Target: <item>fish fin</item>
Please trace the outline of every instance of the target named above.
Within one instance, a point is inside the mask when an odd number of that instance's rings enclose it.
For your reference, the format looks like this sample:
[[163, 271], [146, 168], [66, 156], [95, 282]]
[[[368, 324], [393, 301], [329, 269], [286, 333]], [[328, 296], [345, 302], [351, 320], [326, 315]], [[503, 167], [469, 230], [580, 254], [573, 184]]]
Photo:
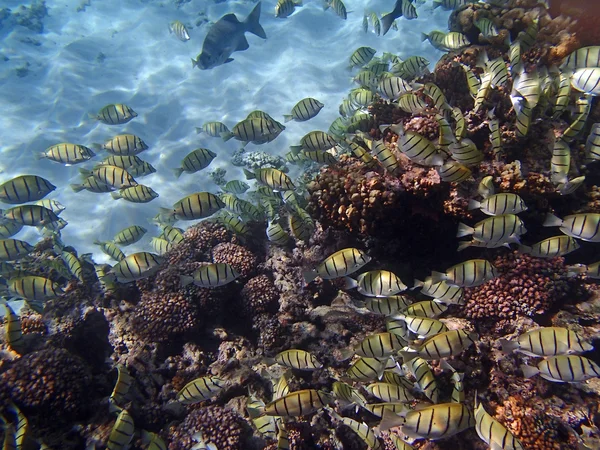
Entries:
[[357, 281], [349, 277], [343, 277], [344, 283], [343, 287], [341, 288], [347, 290], [355, 288], [358, 286]]
[[237, 48], [234, 50], [239, 51], [244, 51], [248, 49], [249, 48], [249, 44], [247, 40], [244, 36], [242, 36], [239, 43], [238, 44]]
[[86, 169], [80, 168], [79, 171], [82, 176], [86, 178], [90, 176], [91, 176], [91, 171]]
[[458, 248], [457, 246], [457, 251], [462, 251], [467, 248], [471, 246], [472, 241], [459, 241]]
[[561, 226], [563, 222], [564, 221], [551, 213], [548, 213], [544, 222], [543, 225], [545, 227]]
[[234, 59], [232, 58], [227, 58], [224, 62], [223, 64], [229, 63], [234, 61]]
[[234, 138], [234, 134], [230, 132], [222, 132], [224, 133], [220, 133], [221, 137], [222, 138], [224, 142], [226, 142], [232, 138], [233, 136]]
[[247, 180], [249, 180], [256, 179], [256, 178], [255, 174], [250, 171], [246, 169], [243, 169], [244, 174]]
[[447, 277], [445, 273], [434, 271], [432, 271], [431, 278], [432, 285], [440, 282], [446, 279]]
[[291, 115], [286, 115], [282, 116], [284, 117], [284, 122], [286, 123], [292, 120], [293, 120], [293, 116]]
[[480, 208], [481, 204], [480, 202], [473, 199], [470, 199], [468, 205], [468, 210], [472, 210]]
[[328, 1], [326, 0], [324, 1], [323, 2], [323, 10], [326, 11], [329, 9], [330, 5]]
[[440, 367], [442, 370], [446, 370], [454, 373], [455, 371], [456, 373], [456, 369], [453, 368], [447, 361], [442, 359], [440, 362]]
[[344, 349], [340, 350], [340, 358], [337, 360], [341, 361], [345, 361], [348, 360], [354, 356], [356, 354], [355, 353], [354, 349], [350, 348], [346, 348], [348, 349]]
[[458, 228], [457, 232], [456, 237], [462, 237], [466, 236], [471, 235], [474, 233], [474, 228], [467, 225], [461, 222], [458, 224]]
[[193, 283], [194, 279], [194, 278], [190, 276], [186, 276], [182, 275], [181, 277], [180, 275], [180, 287], [184, 287], [189, 285], [189, 284]]
[[420, 280], [415, 278], [413, 282], [413, 287], [410, 289], [416, 289], [423, 286], [424, 284], [424, 282]]
[[179, 178], [182, 174], [184, 171], [184, 169], [182, 168], [175, 168], [174, 170], [173, 168], [173, 173], [174, 173], [176, 178]]
[[388, 430], [395, 427], [402, 426], [405, 422], [405, 418], [397, 414], [389, 409], [384, 409], [381, 422], [377, 428], [379, 432]]
[[522, 371], [525, 378], [530, 378], [538, 374], [539, 373], [539, 369], [526, 365], [521, 365], [520, 367]]
[[513, 352], [519, 348], [518, 342], [516, 341], [512, 341], [505, 339], [500, 339], [499, 342], [501, 346], [504, 353], [508, 354]]
[[259, 2], [248, 16], [244, 22], [246, 26], [247, 31], [256, 35], [261, 38], [266, 39], [267, 37], [265, 32], [259, 22], [260, 15], [261, 9], [261, 2]]
[[311, 271], [304, 271], [303, 274], [305, 284], [307, 285], [313, 281], [317, 276], [317, 272], [313, 270], [309, 270]]
[[110, 193], [113, 199], [117, 200], [122, 198], [120, 191], [114, 191]]

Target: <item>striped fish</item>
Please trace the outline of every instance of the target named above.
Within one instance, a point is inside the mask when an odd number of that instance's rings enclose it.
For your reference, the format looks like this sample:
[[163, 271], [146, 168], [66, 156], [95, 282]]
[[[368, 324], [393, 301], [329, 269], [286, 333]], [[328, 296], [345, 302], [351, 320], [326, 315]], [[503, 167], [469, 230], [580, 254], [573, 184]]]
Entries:
[[570, 161], [571, 157], [569, 145], [561, 139], [557, 139], [554, 144], [552, 153], [551, 164], [551, 181], [555, 183], [565, 183], [568, 179], [568, 174], [570, 167]]
[[174, 245], [177, 245], [181, 243], [185, 240], [184, 235], [184, 230], [179, 228], [173, 227], [169, 225], [162, 226], [162, 232], [160, 236], [168, 241]]
[[481, 80], [476, 94], [475, 99], [473, 111], [476, 113], [480, 110], [488, 96], [491, 90], [492, 86], [492, 75], [490, 72], [486, 72], [481, 76]]
[[574, 120], [567, 128], [563, 133], [562, 138], [565, 142], [570, 142], [576, 138], [580, 134], [584, 127], [586, 123], [590, 110], [591, 103], [587, 97], [582, 97], [577, 100], [575, 105], [577, 109], [578, 113]]
[[58, 215], [67, 208], [59, 202], [55, 200], [49, 199], [42, 199], [44, 200], [39, 200], [34, 203], [34, 204], [45, 207], [53, 212], [57, 215]]
[[213, 288], [223, 286], [237, 279], [241, 275], [238, 271], [230, 265], [225, 263], [215, 263], [211, 264], [208, 264], [196, 270], [193, 274], [193, 276], [181, 276], [180, 278], [182, 287], [193, 283], [197, 286], [207, 288]]
[[116, 200], [121, 199], [134, 203], [147, 203], [159, 197], [159, 194], [155, 192], [152, 188], [141, 184], [136, 184], [138, 185], [122, 188], [117, 191], [111, 192], [111, 197]]
[[600, 377], [600, 367], [593, 361], [587, 358], [577, 355], [559, 355], [546, 358], [538, 363], [536, 368], [522, 364], [521, 369], [525, 377], [529, 378], [539, 374], [543, 378], [549, 381], [571, 383], [580, 383], [592, 378]]
[[541, 258], [553, 258], [557, 256], [563, 256], [577, 250], [580, 246], [574, 238], [570, 236], [566, 236], [556, 236], [545, 239], [532, 245], [531, 247], [527, 246], [521, 246], [519, 251]]
[[238, 180], [232, 180], [228, 182], [222, 187], [224, 191], [233, 194], [242, 194], [246, 192], [250, 187], [249, 185], [242, 181]]
[[138, 115], [135, 111], [125, 104], [109, 104], [101, 109], [97, 115], [92, 117], [101, 122], [108, 125], [118, 125], [127, 123]]
[[150, 242], [150, 244], [155, 253], [159, 255], [163, 255], [171, 250], [173, 246], [169, 241], [163, 238], [153, 237]]
[[438, 317], [446, 311], [448, 307], [438, 302], [437, 301], [422, 301], [412, 304], [405, 309], [402, 313], [408, 316], [412, 316], [434, 318]]
[[209, 166], [212, 161], [217, 155], [209, 149], [203, 148], [199, 148], [188, 154], [183, 160], [180, 168], [173, 169], [176, 178], [179, 178], [183, 172], [190, 173], [195, 173]]
[[[387, 270], [376, 270], [363, 273], [357, 277], [355, 286], [356, 286], [359, 293], [369, 297], [389, 297], [407, 289], [407, 287], [398, 276]], [[349, 287], [353, 287], [354, 283], [349, 283]]]
[[115, 188], [104, 183], [100, 181], [96, 177], [90, 176], [85, 179], [83, 183], [79, 184], [70, 184], [71, 188], [76, 192], [79, 192], [84, 189], [90, 192], [99, 193], [113, 192]]
[[414, 337], [408, 329], [405, 321], [388, 316], [386, 319], [386, 331], [390, 332], [399, 338], [403, 341], [409, 342]]
[[558, 119], [566, 110], [569, 103], [570, 96], [571, 92], [571, 87], [570, 74], [566, 73], [560, 72], [558, 76], [559, 78], [559, 82], [558, 91], [554, 99], [553, 105], [554, 109], [553, 118]]
[[[414, 450], [414, 447], [413, 447], [401, 439], [396, 435], [390, 432], [389, 437], [393, 444], [396, 450]], [[465, 0], [445, 0], [446, 2], [451, 1], [458, 2], [463, 1]], [[435, 0], [434, 1], [434, 8], [440, 4], [440, 3], [435, 3]]]
[[4, 327], [5, 329], [5, 336], [6, 342], [11, 349], [19, 354], [23, 354], [26, 349], [26, 344], [22, 334], [21, 322], [19, 317], [9, 305], [8, 303], [4, 302], [3, 305], [5, 309], [5, 314], [6, 322]]
[[421, 338], [427, 338], [448, 331], [447, 326], [442, 322], [433, 318], [418, 316], [411, 316], [401, 313], [391, 317], [395, 320], [400, 320], [404, 321], [411, 332], [417, 334]]
[[114, 275], [118, 281], [126, 283], [148, 277], [157, 272], [164, 259], [159, 256], [152, 253], [144, 252], [130, 254], [124, 259], [118, 263], [111, 269], [110, 273]]
[[290, 16], [295, 10], [296, 6], [302, 6], [302, 0], [278, 0], [278, 1], [275, 7], [275, 17], [280, 18], [286, 18]]
[[408, 81], [412, 80], [417, 77], [419, 77], [429, 72], [428, 68], [429, 62], [427, 59], [421, 56], [409, 56], [406, 60], [394, 64], [391, 70], [393, 74], [402, 78]]
[[391, 149], [382, 141], [384, 140], [379, 140], [377, 141], [373, 141], [371, 148], [372, 155], [376, 158], [379, 163], [392, 175], [397, 176], [399, 169], [399, 163]]
[[64, 164], [68, 166], [84, 162], [89, 160], [96, 155], [92, 150], [82, 145], [67, 143], [61, 143], [48, 147], [45, 151], [38, 154], [37, 159], [47, 159]]
[[400, 417], [395, 414], [388, 411], [384, 412], [383, 418], [379, 428], [384, 431], [395, 426], [400, 426], [403, 434], [411, 438], [436, 440], [451, 437], [475, 425], [475, 422], [472, 410], [463, 404], [457, 403], [445, 403], [426, 407], [416, 410], [408, 412], [404, 417]]
[[277, 381], [273, 380], [273, 395], [272, 399], [274, 400], [280, 398], [281, 398], [290, 393], [289, 379], [291, 375], [291, 371], [287, 370], [289, 371], [285, 371]]
[[329, 280], [347, 276], [354, 273], [371, 261], [371, 257], [367, 255], [364, 251], [354, 248], [347, 248], [337, 251], [328, 257], [313, 270], [304, 272], [303, 275], [306, 283], [310, 283], [318, 276], [325, 280]]
[[444, 48], [448, 50], [459, 50], [470, 45], [471, 43], [467, 37], [463, 34], [459, 32], [451, 31], [445, 35], [441, 43]]
[[437, 301], [447, 304], [462, 304], [464, 293], [462, 288], [457, 286], [450, 285], [444, 279], [434, 284], [431, 277], [427, 277], [424, 281], [415, 280], [414, 284], [414, 288], [422, 287], [421, 288], [420, 292], [425, 295], [433, 298]]
[[421, 41], [423, 42], [427, 39], [431, 45], [438, 50], [443, 51], [447, 50], [443, 42], [447, 34], [442, 31], [437, 30], [433, 30], [428, 34], [421, 32]]
[[11, 204], [20, 204], [40, 200], [57, 188], [54, 185], [44, 178], [34, 175], [23, 175], [14, 178], [0, 185], [0, 202]]
[[465, 74], [468, 88], [470, 93], [473, 98], [475, 98], [480, 90], [482, 82], [483, 81], [479, 80], [470, 67], [463, 64], [459, 65], [463, 70]]
[[359, 356], [365, 358], [384, 358], [390, 356], [400, 350], [405, 346], [405, 342], [392, 333], [387, 332], [370, 334], [354, 347], [355, 353]]
[[387, 297], [369, 297], [365, 299], [365, 307], [370, 311], [377, 314], [388, 316], [405, 309], [412, 303], [412, 299], [403, 295], [394, 295]]
[[199, 192], [188, 196], [175, 203], [172, 210], [162, 209], [165, 215], [174, 217], [180, 220], [195, 220], [205, 218], [211, 216], [226, 205], [214, 194], [207, 192]]
[[146, 431], [147, 430], [141, 430], [141, 436], [142, 442], [147, 445], [146, 450], [166, 450], [168, 449], [167, 445], [164, 441], [158, 434]]
[[443, 158], [437, 151], [433, 143], [418, 133], [410, 131], [401, 132], [399, 150], [412, 161], [418, 164], [429, 166], [441, 166], [443, 163]]
[[190, 38], [188, 31], [184, 24], [178, 20], [176, 20], [170, 23], [169, 28], [170, 33], [174, 34], [180, 41], [185, 42], [189, 40]]
[[0, 242], [0, 261], [15, 261], [22, 258], [26, 256], [32, 251], [33, 251], [34, 247], [27, 242], [15, 239], [2, 239]]
[[271, 439], [276, 439], [277, 431], [276, 419], [273, 417], [262, 415], [262, 411], [264, 410], [265, 403], [253, 395], [250, 395], [246, 404], [246, 409], [254, 425], [259, 433], [266, 438]]
[[444, 10], [453, 10], [458, 9], [470, 3], [477, 3], [477, 0], [433, 0], [433, 10], [441, 6]]
[[537, 70], [531, 70], [533, 71], [519, 73], [515, 78], [513, 82], [513, 87], [511, 95], [515, 95], [520, 96], [525, 99], [529, 108], [535, 108], [540, 100], [541, 88], [539, 74]]
[[407, 388], [394, 384], [382, 382], [369, 384], [366, 388], [367, 392], [381, 400], [383, 402], [396, 402], [405, 403], [413, 401], [414, 397]]
[[106, 141], [102, 146], [105, 150], [114, 155], [121, 156], [134, 156], [148, 149], [147, 144], [138, 136], [131, 134], [121, 134], [123, 135], [118, 135]]
[[559, 226], [560, 231], [569, 236], [586, 241], [593, 242], [600, 242], [600, 214], [594, 213], [587, 213], [577, 214], [566, 216], [563, 220], [549, 213], [547, 216], [543, 226], [548, 227], [555, 226]]
[[360, 47], [354, 51], [351, 55], [349, 61], [351, 65], [347, 68], [350, 70], [355, 67], [359, 68], [364, 66], [372, 60], [376, 52], [376, 50], [370, 47]]
[[466, 166], [456, 161], [449, 160], [442, 165], [437, 167], [438, 173], [442, 181], [447, 182], [454, 182], [459, 183], [468, 179], [472, 177], [472, 171]]
[[350, 91], [349, 96], [350, 100], [359, 108], [367, 108], [376, 99], [375, 94], [371, 90], [362, 88], [358, 88]]
[[440, 111], [444, 110], [449, 109], [446, 97], [442, 91], [438, 86], [433, 83], [426, 83], [423, 88], [423, 93], [429, 97], [433, 102], [436, 108]]
[[301, 154], [306, 160], [309, 160], [317, 163], [329, 165], [333, 165], [337, 163], [336, 159], [330, 152], [317, 150], [315, 151], [302, 151]]
[[274, 138], [285, 128], [273, 120], [269, 120], [261, 118], [251, 118], [249, 119], [244, 119], [235, 125], [230, 132], [224, 132], [221, 136], [224, 141], [234, 138], [245, 143], [250, 142], [267, 142], [270, 138]]
[[466, 166], [471, 166], [476, 165], [483, 161], [484, 155], [477, 147], [474, 142], [467, 138], [464, 138], [459, 141], [451, 143], [448, 148], [451, 154], [451, 158], [460, 163]]
[[331, 401], [328, 394], [322, 391], [311, 389], [292, 392], [280, 398], [274, 400], [265, 406], [265, 414], [270, 416], [293, 417], [309, 415], [328, 405]]
[[123, 261], [127, 256], [122, 252], [118, 246], [111, 242], [94, 241], [94, 245], [98, 245], [102, 251], [104, 253], [108, 256], [117, 261]]
[[385, 362], [382, 362], [374, 358], [365, 358], [361, 357], [354, 362], [346, 372], [346, 376], [350, 379], [356, 381], [370, 381], [379, 379], [384, 371], [385, 367]]
[[211, 122], [207, 122], [200, 127], [196, 127], [196, 134], [204, 133], [211, 137], [220, 137], [224, 134], [230, 133], [230, 131], [226, 125], [221, 122], [215, 121]]
[[518, 74], [523, 72], [523, 65], [522, 56], [523, 50], [521, 42], [519, 40], [515, 40], [509, 47], [509, 51], [510, 71], [512, 76], [514, 77]]
[[284, 366], [298, 370], [302, 370], [311, 371], [323, 368], [323, 364], [319, 362], [315, 356], [308, 352], [303, 350], [292, 349], [281, 352], [275, 356], [275, 361]]
[[562, 70], [569, 69], [573, 70], [583, 68], [600, 67], [600, 46], [589, 46], [580, 48], [569, 54], [560, 67]]
[[417, 114], [425, 112], [428, 108], [428, 105], [423, 98], [412, 92], [406, 92], [399, 96], [397, 103], [400, 108], [404, 111], [411, 114]]
[[408, 379], [393, 370], [384, 370], [382, 380], [386, 383], [392, 384], [398, 386], [404, 387], [406, 389], [412, 389], [414, 386], [412, 382], [408, 381]]
[[462, 140], [466, 133], [466, 122], [461, 110], [457, 107], [452, 107], [451, 110], [452, 116], [455, 123], [455, 136], [457, 140]]
[[458, 226], [457, 237], [463, 237], [468, 235], [472, 235], [474, 240], [487, 243], [494, 244], [519, 243], [519, 237], [527, 231], [521, 219], [517, 216], [513, 214], [503, 214], [489, 217], [477, 223], [472, 227], [461, 222]]
[[4, 220], [0, 225], [0, 239], [6, 239], [11, 237], [18, 233], [23, 228], [23, 224], [18, 222], [9, 220]]
[[499, 271], [488, 261], [481, 259], [473, 259], [455, 265], [449, 268], [445, 273], [433, 272], [431, 277], [432, 283], [437, 283], [444, 280], [451, 285], [462, 287], [476, 287], [497, 276]]
[[115, 404], [118, 405], [124, 402], [126, 396], [134, 380], [125, 366], [119, 364], [116, 366], [117, 372], [117, 379], [114, 387], [112, 392], [110, 396], [110, 401]]
[[81, 263], [76, 255], [67, 251], [63, 250], [62, 251], [57, 245], [54, 250], [61, 258], [67, 267], [70, 274], [80, 281], [81, 283], [85, 283], [83, 276], [83, 271]]
[[[381, 403], [375, 403], [367, 404], [363, 407], [374, 415], [378, 417], [382, 417], [385, 410], [389, 410], [397, 414], [404, 414], [411, 409], [406, 404], [399, 402], [385, 402]], [[411, 446], [407, 448], [412, 448]]]
[[229, 231], [233, 233], [238, 235], [243, 240], [250, 232], [248, 225], [238, 216], [222, 209], [215, 217], [215, 220], [220, 223]]
[[85, 177], [92, 176], [102, 183], [117, 189], [134, 186], [138, 185], [133, 177], [126, 170], [116, 166], [104, 165], [95, 167], [90, 171], [80, 169], [81, 174]]
[[144, 236], [147, 231], [147, 229], [138, 225], [134, 225], [123, 229], [120, 231], [113, 237], [112, 241], [115, 245], [124, 246], [133, 244], [137, 242]]
[[342, 0], [326, 0], [324, 8], [325, 10], [329, 8], [330, 8], [334, 11], [337, 16], [345, 20], [346, 20], [347, 16], [346, 8]]
[[428, 363], [422, 358], [417, 357], [408, 360], [403, 364], [403, 368], [412, 375], [416, 380], [416, 384], [421, 392], [434, 403], [437, 403], [439, 398], [439, 387], [432, 371]]
[[[32, 437], [28, 435], [29, 429], [29, 424], [28, 420], [21, 410], [12, 402], [5, 408], [11, 412], [16, 419], [16, 425], [14, 429], [14, 441], [16, 445], [14, 450], [23, 450], [27, 441]], [[8, 450], [5, 445], [4, 449]]]
[[581, 353], [593, 350], [593, 346], [589, 343], [585, 341], [575, 332], [566, 328], [556, 327], [541, 327], [519, 335], [517, 339], [511, 341], [500, 339], [503, 351], [508, 353], [514, 351], [519, 352], [532, 357], [566, 355]]
[[493, 183], [493, 177], [491, 176], [485, 176], [480, 182], [477, 189], [478, 194], [485, 198], [490, 197], [488, 196], [494, 195], [495, 191], [495, 189]]
[[391, 76], [383, 79], [378, 83], [377, 89], [378, 93], [385, 99], [390, 101], [394, 101], [398, 99], [403, 94], [413, 90], [412, 86], [411, 86], [404, 80], [400, 77], [395, 76]]
[[269, 241], [276, 245], [283, 246], [287, 244], [290, 237], [279, 223], [274, 221], [270, 221], [267, 226], [266, 230], [266, 234]]
[[586, 141], [586, 145], [585, 149], [586, 159], [589, 162], [600, 160], [600, 123], [594, 123], [591, 128], [590, 133]]
[[183, 405], [189, 405], [208, 400], [218, 395], [226, 386], [225, 380], [215, 376], [207, 376], [203, 377], [199, 377], [188, 383], [177, 393], [176, 400]]
[[23, 225], [34, 226], [49, 226], [52, 222], [56, 222], [60, 219], [54, 212], [44, 207], [38, 205], [28, 204], [7, 209], [2, 212], [4, 219], [5, 219], [19, 223]]
[[[461, 353], [472, 345], [477, 337], [474, 333], [470, 333], [463, 330], [452, 330], [443, 332], [431, 337], [415, 348], [416, 354], [421, 358], [427, 360], [437, 360], [457, 355]], [[405, 356], [410, 357], [411, 353]]]
[[364, 407], [367, 402], [365, 398], [358, 390], [347, 384], [339, 381], [335, 381], [332, 386], [332, 391], [334, 395], [338, 400], [342, 400], [348, 404], [355, 404]]
[[289, 176], [277, 169], [269, 168], [265, 168], [261, 169], [256, 169], [253, 173], [244, 169], [244, 174], [248, 180], [255, 179], [262, 184], [267, 186], [272, 189], [277, 190], [295, 190], [296, 188]]
[[344, 417], [340, 419], [342, 423], [347, 426], [359, 436], [371, 450], [380, 450], [383, 448], [376, 435], [374, 431], [367, 424], [363, 422], [359, 422], [350, 418]]
[[107, 450], [125, 450], [129, 445], [133, 437], [135, 431], [135, 427], [133, 419], [126, 409], [122, 409], [116, 420], [116, 421], [110, 433], [106, 446]]
[[284, 121], [287, 122], [293, 120], [299, 122], [305, 121], [309, 120], [317, 115], [324, 106], [324, 104], [313, 98], [309, 97], [301, 100], [292, 108], [290, 115], [284, 115]]
[[571, 77], [571, 84], [574, 89], [589, 95], [596, 96], [600, 95], [600, 68], [596, 67], [591, 68], [584, 68], [576, 70]]
[[481, 17], [474, 20], [473, 23], [480, 31], [484, 38], [488, 38], [498, 36], [498, 31], [493, 22], [489, 19], [485, 17]]
[[309, 215], [305, 211], [300, 208], [296, 208], [295, 210], [290, 212], [288, 216], [288, 223], [289, 229], [293, 237], [297, 240], [308, 242], [314, 231], [314, 224], [312, 220]]
[[136, 167], [144, 164], [144, 161], [136, 155], [111, 155], [101, 161], [98, 165], [110, 165], [119, 167], [128, 170], [132, 168], [132, 167]]
[[[382, 35], [381, 34], [381, 23], [376, 13], [372, 12], [370, 15], [370, 19], [372, 23], [374, 33], [378, 36]], [[367, 29], [368, 27], [368, 21], [367, 23]]]
[[491, 87], [495, 88], [506, 87], [507, 82], [509, 77], [508, 70], [506, 63], [502, 57], [500, 57], [490, 61], [486, 64], [486, 67], [491, 76]]
[[22, 276], [24, 277], [12, 278], [8, 281], [8, 291], [14, 295], [29, 301], [43, 301], [60, 296], [63, 292], [58, 284], [46, 278], [38, 276]]
[[502, 450], [525, 450], [520, 442], [508, 429], [486, 412], [482, 405], [479, 401], [477, 395], [475, 395], [475, 408], [474, 412], [475, 424], [475, 428], [477, 433], [482, 440], [493, 449]]
[[450, 144], [454, 142], [455, 140], [454, 134], [452, 128], [447, 120], [440, 114], [436, 114], [435, 118], [439, 128], [439, 134], [438, 143], [441, 150], [447, 151]]

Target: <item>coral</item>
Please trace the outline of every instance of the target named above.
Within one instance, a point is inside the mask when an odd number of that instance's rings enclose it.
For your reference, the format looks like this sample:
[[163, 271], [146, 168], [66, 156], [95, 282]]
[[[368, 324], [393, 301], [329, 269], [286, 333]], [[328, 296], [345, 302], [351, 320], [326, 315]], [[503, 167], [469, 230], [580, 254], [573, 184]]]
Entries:
[[223, 186], [226, 182], [225, 177], [226, 173], [226, 169], [221, 168], [217, 168], [209, 173], [209, 175], [218, 186]]
[[210, 258], [210, 250], [219, 243], [235, 241], [231, 234], [222, 225], [209, 221], [204, 221], [187, 229], [184, 234], [184, 241], [167, 254], [168, 266], [172, 266], [179, 265], [186, 262], [208, 261]]
[[23, 309], [20, 314], [21, 325], [23, 334], [42, 334], [42, 335], [47, 333], [47, 327], [43, 320], [41, 315], [32, 311], [27, 309]]
[[215, 246], [212, 250], [212, 258], [214, 263], [225, 263], [230, 265], [236, 269], [244, 279], [252, 275], [256, 269], [257, 261], [257, 257], [249, 250], [247, 248], [237, 244], [231, 243], [222, 243]]
[[133, 315], [132, 323], [134, 330], [142, 336], [152, 341], [157, 342], [166, 341], [183, 334], [188, 333], [198, 328], [201, 322], [197, 305], [182, 292], [175, 292], [162, 295], [153, 295], [153, 293], [143, 293], [141, 299], [137, 306]]
[[260, 151], [254, 151], [246, 154], [242, 156], [242, 164], [252, 170], [260, 168], [275, 168], [287, 172], [286, 161], [282, 158], [280, 156], [268, 154], [268, 153]]
[[48, 348], [24, 356], [15, 362], [4, 372], [0, 376], [0, 398], [7, 397], [20, 407], [28, 417], [34, 417], [48, 425], [64, 424], [71, 420], [80, 420], [84, 418], [91, 405], [91, 394], [92, 380], [91, 375], [83, 360], [64, 349], [56, 348]]
[[278, 305], [277, 301], [279, 297], [279, 293], [270, 278], [266, 275], [262, 274], [250, 279], [244, 286], [241, 292], [241, 297], [244, 307], [248, 313], [253, 315], [263, 313], [269, 311], [276, 310]]
[[196, 409], [189, 413], [183, 422], [171, 431], [169, 438], [171, 442], [168, 450], [187, 450], [195, 444], [191, 437], [197, 432], [201, 432], [204, 438], [207, 443], [211, 442], [220, 450], [243, 450], [247, 448], [245, 444], [250, 434], [250, 430], [249, 426], [244, 419], [231, 409], [220, 407], [222, 406], [209, 406]]
[[563, 258], [559, 257], [548, 259], [537, 258], [516, 251], [497, 257], [493, 263], [499, 272], [499, 276], [478, 287], [465, 289], [465, 299], [464, 314], [469, 318], [514, 318], [521, 315], [530, 316], [538, 315], [548, 311], [555, 303], [563, 299], [569, 291], [569, 285]]

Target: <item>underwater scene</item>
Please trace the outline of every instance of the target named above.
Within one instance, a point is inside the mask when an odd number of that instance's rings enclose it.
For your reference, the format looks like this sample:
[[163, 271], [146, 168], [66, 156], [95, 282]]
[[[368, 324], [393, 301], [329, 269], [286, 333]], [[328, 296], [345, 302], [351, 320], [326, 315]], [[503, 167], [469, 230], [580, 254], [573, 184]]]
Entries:
[[585, 0], [0, 0], [0, 443], [2, 450], [277, 450], [600, 450], [600, 101], [600, 1]]

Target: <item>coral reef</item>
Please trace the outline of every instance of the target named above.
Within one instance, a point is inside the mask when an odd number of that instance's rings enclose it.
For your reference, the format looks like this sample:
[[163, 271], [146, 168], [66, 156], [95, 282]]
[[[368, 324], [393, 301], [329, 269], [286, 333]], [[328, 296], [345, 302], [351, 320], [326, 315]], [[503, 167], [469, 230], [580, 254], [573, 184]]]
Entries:
[[43, 24], [43, 20], [48, 14], [48, 9], [45, 0], [34, 0], [30, 6], [21, 5], [15, 12], [7, 8], [0, 9], [0, 28], [14, 27], [16, 25], [25, 27], [37, 33], [42, 33], [44, 29]]
[[242, 278], [247, 278], [253, 274], [256, 269], [257, 259], [255, 255], [249, 250], [241, 245], [230, 243], [221, 243], [212, 248], [212, 258], [214, 263], [225, 263], [230, 265], [239, 272]]

